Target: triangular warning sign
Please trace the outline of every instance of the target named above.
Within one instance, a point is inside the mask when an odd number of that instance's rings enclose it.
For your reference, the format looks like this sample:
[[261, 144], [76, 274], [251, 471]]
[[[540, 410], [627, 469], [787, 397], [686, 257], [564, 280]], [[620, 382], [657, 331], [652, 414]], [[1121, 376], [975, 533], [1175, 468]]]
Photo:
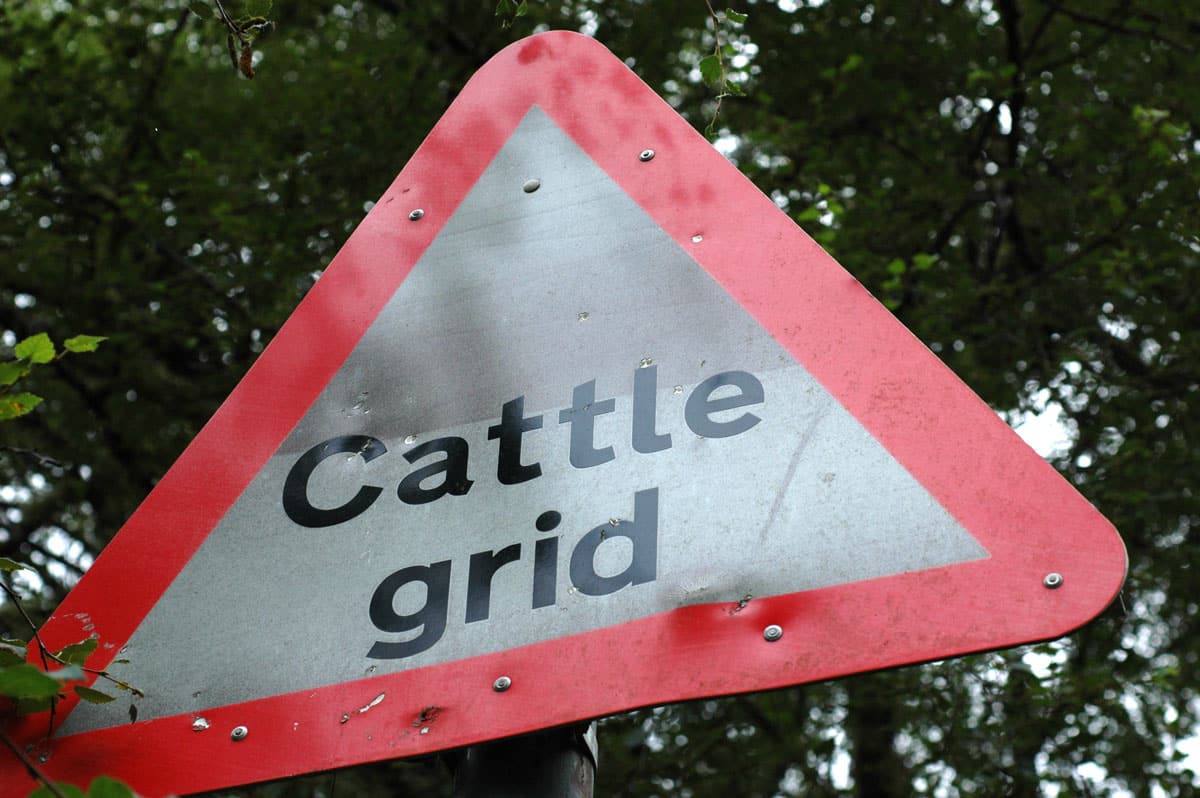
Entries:
[[[513, 44], [477, 73], [258, 362], [41, 632], [52, 647], [95, 633], [102, 644], [91, 661], [143, 690], [134, 724], [124, 704], [74, 706], [50, 743], [41, 718], [13, 730], [20, 740], [43, 746], [48, 773], [82, 782], [101, 772], [126, 778], [142, 795], [189, 792], [464, 745], [657, 703], [776, 687], [1058, 636], [1094, 617], [1113, 597], [1125, 574], [1124, 548], [1110, 525], [848, 275], [599, 43], [571, 33], [549, 33]], [[15, 767], [3, 795], [26, 789]]]

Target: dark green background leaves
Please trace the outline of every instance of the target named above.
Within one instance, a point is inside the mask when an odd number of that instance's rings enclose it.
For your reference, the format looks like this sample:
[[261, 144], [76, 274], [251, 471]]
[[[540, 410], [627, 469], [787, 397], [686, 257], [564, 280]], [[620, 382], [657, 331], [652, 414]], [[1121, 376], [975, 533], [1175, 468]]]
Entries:
[[[182, 1], [111, 3], [7, 3], [0, 16], [0, 362], [17, 359], [16, 343], [43, 333], [56, 342], [83, 331], [110, 338], [94, 354], [58, 359], [30, 371], [18, 387], [45, 400], [0, 432], [0, 554], [32, 563], [47, 587], [42, 613], [70, 586], [236, 383], [470, 75], [504, 44], [544, 26], [583, 29], [603, 41], [699, 128], [710, 126], [722, 149], [996, 409], [1017, 422], [1028, 412], [1056, 412], [1068, 434], [1051, 459], [1119, 527], [1129, 545], [1131, 569], [1123, 604], [1062, 642], [767, 694], [669, 707], [604, 722], [598, 794], [609, 796], [893, 796], [1190, 795], [1194, 778], [1175, 743], [1196, 730], [1199, 647], [1195, 479], [1200, 338], [1197, 9], [1167, 0], [1044, 0], [748, 2], [714, 16], [703, 1], [525, 3], [385, 0], [277, 3], [269, 12], [276, 32], [254, 42], [253, 82], [230, 69], [223, 26], [190, 14]], [[449, 794], [445, 774], [428, 762], [383, 764], [259, 788], [258, 795]], [[704, 58], [716, 54], [744, 97], [725, 97], [714, 119], [722, 78]], [[6, 604], [0, 619], [15, 631], [19, 624]]]

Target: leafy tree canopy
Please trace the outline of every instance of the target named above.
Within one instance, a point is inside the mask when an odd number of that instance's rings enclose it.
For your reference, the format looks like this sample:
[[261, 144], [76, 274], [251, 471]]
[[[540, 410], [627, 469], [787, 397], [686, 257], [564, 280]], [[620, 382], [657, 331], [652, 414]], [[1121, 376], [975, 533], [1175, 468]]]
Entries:
[[[174, 1], [15, 0], [0, 9], [0, 363], [37, 363], [12, 388], [44, 400], [0, 428], [0, 555], [35, 565], [36, 579], [5, 575], [20, 590], [45, 585], [30, 609], [44, 615], [84, 570], [232, 388], [471, 74], [505, 43], [543, 28], [577, 28], [602, 40], [722, 149], [984, 398], [1016, 424], [1032, 413], [1057, 414], [1064, 434], [1052, 462], [1118, 525], [1130, 550], [1130, 577], [1121, 603], [1090, 627], [1055, 643], [760, 695], [652, 709], [604, 721], [598, 794], [612, 796], [1189, 795], [1197, 782], [1176, 743], [1196, 732], [1198, 662], [1195, 466], [1200, 460], [1200, 178], [1196, 110], [1200, 105], [1200, 13], [1193, 5], [1162, 0], [777, 0], [742, 0], [731, 13], [700, 0], [562, 0], [558, 3], [373, 0], [211, 3]], [[245, 795], [448, 794], [448, 779], [431, 764], [389, 763], [238, 792]], [[49, 359], [17, 346], [43, 333], [57, 343], [83, 332], [109, 339], [89, 356]], [[0, 605], [0, 625], [21, 628], [12, 602]]]

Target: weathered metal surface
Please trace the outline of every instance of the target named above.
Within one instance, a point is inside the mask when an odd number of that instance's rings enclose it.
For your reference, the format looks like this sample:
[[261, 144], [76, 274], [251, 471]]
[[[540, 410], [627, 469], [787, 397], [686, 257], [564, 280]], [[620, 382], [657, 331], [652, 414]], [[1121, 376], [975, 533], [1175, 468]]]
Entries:
[[[145, 720], [333, 684], [457, 660], [634, 620], [693, 604], [775, 596], [977, 559], [988, 555], [877, 441], [536, 106], [529, 113], [323, 392], [134, 633], [113, 673], [145, 690], [138, 715]], [[326, 456], [304, 482], [305, 501], [319, 508], [338, 508], [366, 486], [383, 488], [367, 509], [340, 523], [308, 528], [288, 517], [282, 499], [286, 480], [304, 454], [324, 441], [365, 435], [387, 448], [368, 462], [355, 450]], [[702, 437], [688, 427], [684, 407], [706, 378], [726, 372], [747, 372], [763, 386], [763, 401], [714, 414], [714, 418], [756, 417], [749, 429], [724, 437]], [[441, 635], [382, 631], [368, 613], [380, 585], [398, 569], [449, 561], [444, 601], [421, 579], [382, 596], [398, 613], [445, 627]], [[453, 438], [467, 443], [461, 455], [469, 483], [419, 505], [402, 502], [396, 490], [416, 469], [448, 459], [444, 450], [407, 461], [422, 445]], [[498, 444], [488, 438], [506, 403], [518, 397], [541, 426], [524, 433], [520, 459], [541, 473], [515, 485], [500, 482]], [[589, 596], [571, 580], [572, 553], [591, 529], [606, 524], [611, 539], [595, 548], [596, 572], [619, 575], [637, 555], [653, 572], [646, 580]], [[560, 422], [578, 385], [594, 382], [594, 395], [612, 409], [594, 417], [587, 452], [612, 447], [606, 462], [576, 468], [571, 462], [573, 424]], [[469, 575], [484, 573], [471, 557], [515, 546], [517, 558], [493, 571], [485, 616], [468, 620]], [[637, 452], [633, 446], [634, 380], [650, 379], [644, 397], [655, 404], [656, 452]], [[80, 706], [66, 723], [65, 733], [127, 722], [126, 706]], [[545, 606], [534, 607], [536, 540], [557, 541]], [[413, 653], [395, 657], [373, 647], [416, 638]], [[455, 477], [439, 472], [423, 480], [425, 500]], [[534, 521], [547, 510], [561, 515], [557, 528], [539, 533]], [[534, 197], [521, 192], [526, 174], [542, 175], [544, 184]], [[642, 513], [634, 513], [637, 493], [653, 493]], [[639, 550], [621, 531], [635, 525]], [[300, 647], [304, 656], [278, 657]]]

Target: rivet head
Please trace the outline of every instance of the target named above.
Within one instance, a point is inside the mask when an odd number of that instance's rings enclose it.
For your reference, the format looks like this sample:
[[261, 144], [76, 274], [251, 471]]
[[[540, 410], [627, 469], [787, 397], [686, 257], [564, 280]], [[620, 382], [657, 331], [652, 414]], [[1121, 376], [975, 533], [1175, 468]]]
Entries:
[[497, 692], [503, 692], [508, 690], [512, 684], [511, 678], [507, 676], [499, 676], [493, 683], [493, 690]]
[[416, 221], [422, 219], [425, 213], [423, 209], [418, 208], [411, 211], [408, 218], [412, 221]]
[[1063, 576], [1059, 573], [1055, 572], [1051, 572], [1046, 575], [1043, 580], [1044, 586], [1049, 589], [1056, 589], [1062, 585], [1064, 580]]
[[232, 730], [230, 736], [233, 741], [240, 741], [245, 739], [248, 735], [248, 727], [239, 725]]
[[647, 162], [651, 160], [655, 157], [655, 151], [652, 149], [645, 149], [639, 154], [639, 159], [643, 162]]
[[536, 191], [540, 188], [540, 180], [536, 178], [532, 178], [523, 183], [523, 191], [526, 193], [532, 193]]
[[763, 630], [763, 636], [766, 641], [771, 642], [777, 642], [783, 635], [783, 630], [781, 626], [772, 623]]

